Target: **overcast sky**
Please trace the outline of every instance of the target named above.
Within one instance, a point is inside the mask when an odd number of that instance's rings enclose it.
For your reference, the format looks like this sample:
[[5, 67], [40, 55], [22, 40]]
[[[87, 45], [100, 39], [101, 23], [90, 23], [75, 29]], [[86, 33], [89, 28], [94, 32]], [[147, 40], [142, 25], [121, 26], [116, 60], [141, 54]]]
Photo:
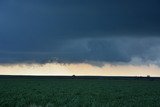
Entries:
[[0, 0], [0, 63], [20, 63], [24, 62], [41, 63], [57, 60], [61, 62], [73, 63], [90, 62], [122, 63], [128, 63], [133, 62], [138, 64], [153, 63], [159, 65], [160, 63], [160, 0]]

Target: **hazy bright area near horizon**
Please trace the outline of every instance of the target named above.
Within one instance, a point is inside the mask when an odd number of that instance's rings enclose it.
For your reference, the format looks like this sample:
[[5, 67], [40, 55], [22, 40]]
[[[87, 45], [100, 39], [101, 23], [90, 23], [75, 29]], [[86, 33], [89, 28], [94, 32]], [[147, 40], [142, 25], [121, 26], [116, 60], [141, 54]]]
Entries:
[[160, 0], [0, 0], [0, 75], [79, 75], [102, 76], [145, 76], [149, 75], [155, 77], [160, 77], [160, 4]]

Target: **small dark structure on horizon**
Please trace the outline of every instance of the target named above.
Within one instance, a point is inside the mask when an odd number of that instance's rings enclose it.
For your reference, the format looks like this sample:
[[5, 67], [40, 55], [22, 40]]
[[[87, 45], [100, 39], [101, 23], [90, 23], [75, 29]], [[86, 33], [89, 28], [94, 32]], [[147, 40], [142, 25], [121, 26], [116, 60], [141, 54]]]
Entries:
[[147, 75], [147, 78], [150, 78], [150, 75]]
[[72, 78], [76, 78], [76, 76], [74, 75], [72, 75]]

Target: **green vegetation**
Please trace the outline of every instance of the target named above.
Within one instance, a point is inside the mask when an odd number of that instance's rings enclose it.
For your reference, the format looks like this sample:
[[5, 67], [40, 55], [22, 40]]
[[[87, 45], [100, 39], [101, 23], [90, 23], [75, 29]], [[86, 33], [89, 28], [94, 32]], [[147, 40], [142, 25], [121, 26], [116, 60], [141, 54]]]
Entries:
[[138, 79], [85, 79], [67, 78], [69, 79], [59, 78], [37, 78], [31, 77], [27, 78], [27, 77], [23, 78], [17, 77], [19, 78], [0, 78], [0, 107], [131, 107], [129, 106], [136, 107], [159, 107], [160, 105], [160, 80]]

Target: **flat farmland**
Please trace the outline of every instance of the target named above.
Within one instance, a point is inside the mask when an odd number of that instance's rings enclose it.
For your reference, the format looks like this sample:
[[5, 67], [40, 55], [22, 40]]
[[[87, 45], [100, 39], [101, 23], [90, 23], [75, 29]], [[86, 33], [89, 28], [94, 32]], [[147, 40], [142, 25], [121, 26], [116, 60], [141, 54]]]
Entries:
[[30, 76], [32, 77], [22, 76], [0, 76], [0, 107], [160, 107], [160, 78], [131, 78], [101, 77], [38, 77]]

